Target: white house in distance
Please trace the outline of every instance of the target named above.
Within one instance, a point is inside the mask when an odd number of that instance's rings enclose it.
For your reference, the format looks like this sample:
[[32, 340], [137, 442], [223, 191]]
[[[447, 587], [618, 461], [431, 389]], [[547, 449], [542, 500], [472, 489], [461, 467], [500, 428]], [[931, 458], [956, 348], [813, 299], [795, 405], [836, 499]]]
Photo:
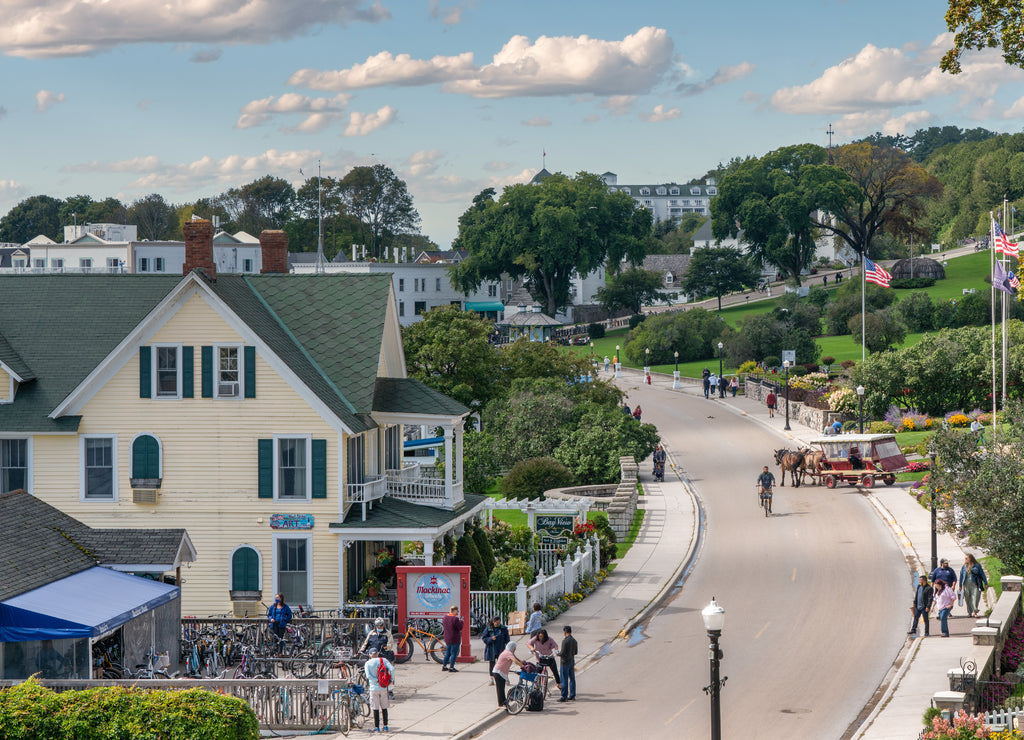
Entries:
[[617, 183], [617, 174], [605, 171], [601, 176], [608, 186], [610, 192], [623, 192], [630, 196], [641, 205], [651, 211], [656, 222], [673, 220], [677, 221], [687, 214], [710, 215], [710, 200], [718, 193], [714, 178], [706, 178], [703, 183], [692, 182], [688, 184], [666, 183], [657, 184], [621, 185]]

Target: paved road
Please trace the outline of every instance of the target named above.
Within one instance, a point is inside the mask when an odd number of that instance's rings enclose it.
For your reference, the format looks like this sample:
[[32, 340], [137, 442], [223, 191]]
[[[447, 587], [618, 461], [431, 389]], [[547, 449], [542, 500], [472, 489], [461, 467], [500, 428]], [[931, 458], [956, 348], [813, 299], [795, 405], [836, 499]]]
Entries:
[[764, 428], [719, 407], [724, 402], [645, 386], [629, 388], [629, 402], [642, 404], [645, 420], [657, 424], [670, 449], [670, 457], [693, 482], [708, 515], [703, 552], [684, 586], [653, 617], [631, 646], [621, 644], [580, 676], [580, 699], [569, 709], [511, 718], [487, 733], [486, 738], [522, 738], [524, 734], [581, 738], [584, 732], [598, 732], [600, 737], [685, 738], [708, 736], [709, 702], [701, 690], [708, 681], [707, 640], [699, 612], [714, 595], [726, 610], [723, 674], [729, 677], [723, 692], [723, 736], [759, 738], [840, 738], [879, 685], [904, 642], [906, 577], [903, 557], [889, 531], [855, 488], [828, 492], [822, 487], [783, 488], [777, 491], [774, 516], [767, 520], [757, 505], [752, 481], [781, 440]]

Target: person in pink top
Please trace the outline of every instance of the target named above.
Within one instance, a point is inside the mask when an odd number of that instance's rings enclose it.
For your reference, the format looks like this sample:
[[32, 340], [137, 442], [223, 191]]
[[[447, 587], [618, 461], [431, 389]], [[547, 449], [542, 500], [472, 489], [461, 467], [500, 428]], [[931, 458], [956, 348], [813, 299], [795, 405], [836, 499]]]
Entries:
[[559, 673], [556, 662], [555, 656], [559, 649], [558, 643], [550, 637], [545, 629], [541, 629], [527, 642], [527, 646], [530, 650], [537, 658], [538, 664], [542, 667], [546, 666], [550, 668], [553, 677], [557, 687], [560, 689]]
[[956, 594], [952, 586], [947, 586], [945, 582], [941, 580], [937, 580], [934, 584], [935, 588], [934, 601], [937, 609], [940, 622], [941, 637], [950, 637], [947, 621], [949, 615], [956, 601]]
[[509, 672], [513, 663], [520, 667], [524, 665], [514, 654], [517, 647], [517, 642], [511, 641], [506, 644], [505, 649], [501, 652], [496, 660], [492, 671], [497, 695], [498, 706], [503, 708], [506, 704], [506, 693], [505, 688], [509, 678]]

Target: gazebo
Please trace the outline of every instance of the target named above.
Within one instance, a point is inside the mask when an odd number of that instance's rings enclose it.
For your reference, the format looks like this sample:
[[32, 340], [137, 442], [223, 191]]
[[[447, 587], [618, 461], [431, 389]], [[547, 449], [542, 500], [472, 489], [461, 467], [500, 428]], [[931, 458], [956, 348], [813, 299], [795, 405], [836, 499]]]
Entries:
[[917, 257], [910, 259], [902, 259], [895, 262], [889, 270], [894, 279], [921, 278], [932, 278], [937, 280], [945, 278], [945, 272], [941, 263], [928, 257]]
[[519, 305], [519, 311], [498, 324], [507, 334], [510, 340], [514, 341], [522, 337], [532, 341], [549, 341], [552, 337], [554, 329], [564, 324], [542, 313], [540, 306], [536, 304], [528, 308], [524, 305]]

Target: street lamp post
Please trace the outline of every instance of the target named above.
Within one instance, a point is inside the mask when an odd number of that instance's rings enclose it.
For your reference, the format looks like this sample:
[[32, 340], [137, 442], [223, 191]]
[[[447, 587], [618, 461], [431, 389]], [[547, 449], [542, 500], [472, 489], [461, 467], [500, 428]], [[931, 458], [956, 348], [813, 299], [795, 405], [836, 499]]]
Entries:
[[856, 389], [859, 405], [859, 433], [864, 434], [864, 417], [863, 408], [865, 389], [861, 384]]
[[619, 355], [620, 351], [620, 345], [617, 344], [615, 348], [615, 378], [621, 378], [622, 376], [621, 363]]
[[723, 377], [723, 349], [724, 345], [723, 342], [719, 341], [717, 346], [719, 351], [720, 367], [719, 378]]
[[680, 380], [680, 375], [678, 365], [679, 358], [679, 354], [678, 350], [674, 351], [675, 367], [673, 375], [673, 389], [678, 389], [681, 387]]
[[785, 419], [785, 423], [784, 430], [789, 431], [791, 430], [789, 416], [790, 405], [789, 402], [789, 395], [788, 374], [789, 362], [788, 360], [783, 363], [785, 372], [785, 396], [786, 400]]
[[649, 348], [645, 348], [645, 361], [644, 370], [645, 380], [646, 384], [651, 385], [650, 351]]
[[711, 740], [721, 740], [721, 716], [720, 693], [728, 677], [720, 677], [720, 664], [723, 654], [719, 647], [719, 640], [724, 626], [725, 610], [717, 604], [713, 596], [709, 605], [702, 610], [701, 614], [709, 638], [710, 684], [702, 690], [709, 695], [711, 704]]
[[930, 493], [931, 537], [931, 569], [933, 573], [938, 568], [937, 552], [937, 521], [935, 491], [935, 474], [937, 469], [936, 462], [937, 455], [934, 451], [930, 453], [930, 464], [929, 485]]

